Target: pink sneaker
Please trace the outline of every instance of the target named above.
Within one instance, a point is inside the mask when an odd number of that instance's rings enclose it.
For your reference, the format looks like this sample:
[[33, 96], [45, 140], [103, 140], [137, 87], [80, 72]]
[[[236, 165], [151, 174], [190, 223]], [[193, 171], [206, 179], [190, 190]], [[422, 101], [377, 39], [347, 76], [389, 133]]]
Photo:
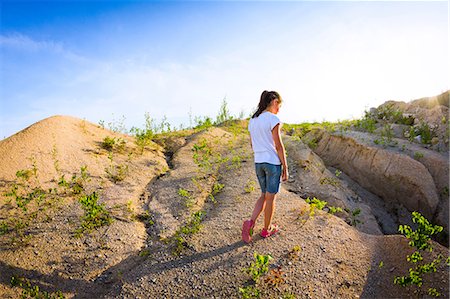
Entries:
[[260, 237], [266, 238], [271, 236], [275, 234], [279, 231], [279, 229], [278, 225], [274, 224], [270, 226], [269, 230], [263, 229], [260, 234], [262, 236]]
[[253, 231], [254, 221], [252, 220], [248, 220], [244, 221], [242, 229], [242, 240], [246, 243], [247, 243], [251, 242]]

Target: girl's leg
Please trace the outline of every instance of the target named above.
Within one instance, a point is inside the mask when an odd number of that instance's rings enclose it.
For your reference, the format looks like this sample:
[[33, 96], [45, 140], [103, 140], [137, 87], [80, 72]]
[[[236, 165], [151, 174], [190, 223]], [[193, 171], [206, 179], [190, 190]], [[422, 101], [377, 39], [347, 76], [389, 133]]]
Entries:
[[262, 193], [261, 195], [255, 204], [251, 219], [255, 224], [257, 219], [261, 213], [265, 208], [265, 193]]
[[271, 224], [275, 208], [275, 199], [276, 193], [272, 193], [266, 192], [265, 195], [264, 200], [265, 204], [264, 215], [264, 229], [268, 230]]

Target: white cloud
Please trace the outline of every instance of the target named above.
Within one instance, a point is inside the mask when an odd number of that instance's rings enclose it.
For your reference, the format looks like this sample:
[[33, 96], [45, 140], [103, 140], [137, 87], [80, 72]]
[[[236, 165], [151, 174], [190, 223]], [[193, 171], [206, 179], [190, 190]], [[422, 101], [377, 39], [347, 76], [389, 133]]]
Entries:
[[63, 43], [50, 40], [36, 40], [26, 35], [19, 33], [13, 33], [8, 35], [2, 34], [0, 36], [0, 47], [22, 51], [31, 52], [45, 52], [54, 54], [59, 55], [67, 59], [74, 61], [82, 62], [86, 62], [88, 60], [86, 58], [71, 51], [66, 48]]

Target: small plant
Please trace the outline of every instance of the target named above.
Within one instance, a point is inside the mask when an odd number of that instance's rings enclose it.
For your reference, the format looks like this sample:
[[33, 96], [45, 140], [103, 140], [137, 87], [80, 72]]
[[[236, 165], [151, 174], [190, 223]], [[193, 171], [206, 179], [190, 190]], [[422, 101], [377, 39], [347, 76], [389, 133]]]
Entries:
[[362, 221], [358, 219], [361, 213], [361, 209], [359, 208], [355, 208], [357, 209], [352, 210], [345, 208], [347, 209], [343, 209], [350, 214], [349, 224], [356, 227], [358, 224], [362, 223]]
[[[394, 283], [402, 286], [415, 285], [418, 289], [418, 294], [420, 295], [423, 282], [423, 275], [432, 272], [436, 272], [437, 268], [441, 261], [442, 255], [439, 254], [437, 258], [430, 262], [426, 263], [422, 254], [422, 252], [427, 251], [432, 252], [433, 249], [431, 241], [431, 237], [439, 233], [443, 230], [443, 227], [436, 225], [432, 225], [427, 219], [417, 212], [412, 212], [412, 221], [417, 225], [417, 229], [413, 230], [409, 225], [399, 225], [399, 232], [410, 240], [408, 244], [417, 250], [410, 255], [407, 256], [407, 261], [416, 266], [409, 269], [409, 274], [405, 276], [396, 276], [394, 279]], [[438, 296], [440, 295], [435, 288], [430, 288], [427, 293], [431, 296]]]
[[36, 181], [38, 181], [38, 173], [37, 162], [35, 156], [31, 156], [29, 159], [32, 165], [32, 169], [31, 170], [33, 174], [34, 178], [35, 176]]
[[344, 210], [340, 207], [330, 206], [327, 207], [329, 208], [328, 213], [329, 213], [333, 215], [339, 212], [341, 212]]
[[191, 215], [190, 220], [175, 233], [171, 241], [176, 245], [173, 251], [173, 254], [178, 255], [188, 246], [187, 239], [190, 235], [197, 233], [201, 228], [201, 223], [206, 215], [206, 212], [202, 211], [197, 211]]
[[256, 283], [259, 281], [260, 277], [268, 272], [269, 268], [269, 261], [273, 259], [271, 255], [270, 254], [264, 255], [259, 254], [255, 252], [254, 255], [255, 261], [250, 264], [249, 268], [244, 269], [246, 273], [250, 275], [253, 281]]
[[58, 182], [58, 186], [68, 189], [74, 194], [79, 194], [83, 193], [87, 183], [88, 182], [90, 181], [89, 173], [88, 173], [86, 164], [85, 166], [81, 166], [80, 171], [80, 175], [74, 174], [69, 182], [65, 179], [65, 175], [63, 175], [59, 178]]
[[[114, 119], [110, 122], [108, 122], [108, 127], [111, 131], [116, 132], [125, 133], [126, 135], [127, 131], [126, 126], [124, 125], [126, 117], [122, 115], [122, 117], [120, 120], [116, 120], [113, 118]], [[114, 118], [114, 115], [113, 116]]]
[[315, 211], [316, 209], [321, 210], [326, 206], [327, 202], [325, 201], [323, 201], [314, 197], [311, 200], [309, 197], [304, 201], [310, 205], [310, 209], [309, 216], [312, 217], [315, 215]]
[[256, 182], [252, 180], [248, 180], [246, 184], [244, 190], [246, 193], [250, 193], [254, 191], [255, 191], [256, 187]]
[[386, 139], [386, 143], [391, 145], [392, 139], [394, 137], [394, 133], [392, 128], [390, 124], [385, 124], [381, 130], [381, 137]]
[[32, 285], [28, 279], [20, 278], [16, 276], [12, 276], [10, 282], [12, 287], [18, 287], [22, 289], [22, 290], [21, 298], [25, 298], [48, 299], [64, 299], [65, 297], [61, 291], [58, 291], [54, 293], [49, 293], [46, 291], [41, 291], [38, 285]]
[[325, 177], [320, 179], [320, 184], [324, 185], [325, 184], [331, 185], [336, 187], [340, 185], [340, 183], [338, 179], [330, 177]]
[[283, 295], [282, 299], [294, 299], [296, 298], [294, 294], [287, 292], [284, 294]]
[[199, 130], [205, 130], [213, 126], [213, 122], [211, 118], [209, 117], [205, 117], [203, 118], [199, 117], [195, 117], [194, 122], [195, 120], [196, 125], [195, 125], [194, 129]]
[[117, 138], [107, 136], [107, 137], [104, 138], [102, 143], [101, 145], [105, 150], [110, 151], [116, 150], [120, 152], [121, 152], [124, 150], [126, 143], [126, 142], [124, 139], [120, 138], [115, 139]]
[[[31, 201], [36, 200], [36, 202], [40, 203], [44, 198], [45, 200], [46, 195], [45, 191], [39, 188], [33, 189], [35, 190], [29, 191], [19, 190], [19, 185], [14, 184], [10, 192], [6, 193], [6, 197], [11, 197], [15, 200], [17, 207], [21, 209], [25, 212], [27, 211], [27, 206]], [[27, 192], [29, 193], [24, 193]]]
[[149, 226], [153, 226], [155, 223], [155, 222], [154, 218], [152, 214], [150, 214], [148, 210], [145, 210], [143, 213], [136, 215], [135, 216], [136, 219], [143, 222], [147, 225]]
[[237, 155], [233, 155], [232, 160], [231, 158], [232, 166], [235, 169], [237, 169], [241, 167], [241, 163], [243, 159], [242, 158], [240, 155], [236, 154]]
[[313, 149], [317, 148], [318, 144], [316, 139], [313, 138], [307, 141], [307, 143], [308, 147], [312, 149]]
[[225, 122], [233, 119], [233, 117], [231, 116], [229, 111], [227, 105], [226, 99], [223, 99], [222, 104], [219, 110], [219, 112], [216, 118], [216, 120], [214, 124], [217, 125], [221, 124]]
[[216, 203], [215, 196], [216, 195], [221, 192], [225, 185], [217, 182], [216, 181], [213, 185], [211, 193], [209, 195], [210, 198], [213, 203]]
[[7, 225], [6, 221], [1, 221], [0, 224], [0, 236], [8, 233], [10, 229], [9, 228], [8, 223]]
[[431, 144], [431, 141], [432, 139], [435, 135], [435, 133], [426, 122], [421, 122], [417, 128], [417, 135], [420, 135], [421, 137], [421, 142], [424, 144]]
[[428, 294], [429, 295], [433, 297], [439, 297], [442, 295], [435, 289], [437, 288], [429, 288], [427, 292]]
[[147, 248], [144, 248], [146, 249], [142, 249], [139, 253], [139, 256], [142, 257], [147, 257], [151, 255], [151, 251]]
[[106, 172], [108, 177], [112, 182], [116, 183], [120, 182], [124, 180], [128, 174], [128, 165], [124, 164], [116, 165], [113, 164], [113, 159], [114, 155], [111, 151], [108, 156], [108, 158], [110, 162], [109, 166], [105, 168], [105, 172]]
[[58, 151], [56, 145], [57, 144], [53, 144], [52, 150], [51, 153], [54, 164], [54, 168], [57, 174], [59, 175], [61, 171], [60, 169], [58, 157]]
[[113, 138], [108, 136], [104, 138], [102, 144], [101, 144], [103, 148], [109, 151], [112, 151], [116, 142], [115, 138]]
[[415, 152], [414, 155], [414, 159], [418, 160], [424, 157], [424, 154], [420, 152]]
[[335, 176], [338, 177], [342, 174], [342, 173], [343, 172], [338, 169], [336, 169], [335, 172]]
[[241, 298], [245, 299], [256, 298], [260, 298], [261, 295], [259, 289], [252, 285], [248, 285], [248, 286], [241, 288], [239, 288], [239, 292], [241, 296]]
[[372, 118], [368, 112], [366, 110], [365, 115], [362, 119], [356, 121], [356, 127], [362, 129], [360, 130], [366, 131], [370, 133], [372, 133], [375, 131], [376, 127], [376, 120]]
[[288, 253], [288, 258], [291, 260], [298, 260], [301, 250], [301, 246], [297, 245], [295, 245]]
[[81, 197], [79, 201], [84, 211], [84, 213], [80, 227], [76, 230], [75, 235], [78, 237], [85, 233], [89, 233], [93, 230], [103, 226], [111, 224], [113, 221], [113, 219], [103, 203], [98, 205], [98, 200], [99, 198], [96, 192], [94, 192], [90, 195], [86, 195]]
[[271, 269], [269, 272], [269, 273], [264, 280], [265, 283], [273, 287], [277, 287], [284, 283], [285, 283], [285, 281], [284, 276], [283, 278], [284, 273], [281, 268], [281, 267], [276, 268], [278, 269]]
[[212, 151], [205, 138], [203, 138], [200, 142], [199, 144], [194, 144], [193, 148], [192, 149], [194, 162], [201, 168], [208, 172], [211, 170], [212, 166], [210, 159], [212, 156]]
[[16, 176], [18, 179], [22, 179], [24, 181], [28, 181], [30, 178], [32, 174], [32, 171], [28, 169], [24, 169], [26, 170], [20, 170], [16, 172]]
[[186, 207], [191, 207], [193, 206], [195, 202], [195, 198], [193, 197], [189, 191], [183, 188], [179, 188], [178, 192], [177, 192], [179, 196], [181, 196], [185, 201]]

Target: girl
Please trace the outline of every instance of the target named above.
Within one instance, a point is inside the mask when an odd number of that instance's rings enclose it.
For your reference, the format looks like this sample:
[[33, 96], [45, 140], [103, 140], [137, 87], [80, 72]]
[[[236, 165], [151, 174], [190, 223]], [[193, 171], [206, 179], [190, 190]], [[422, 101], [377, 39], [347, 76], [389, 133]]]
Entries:
[[281, 139], [280, 127], [281, 127], [280, 121], [276, 114], [278, 113], [282, 100], [279, 94], [274, 91], [264, 91], [261, 96], [258, 108], [250, 120], [248, 128], [251, 136], [251, 143], [254, 153], [255, 169], [262, 193], [256, 203], [250, 220], [244, 221], [242, 231], [242, 240], [248, 244], [251, 240], [255, 223], [262, 211], [264, 210], [264, 227], [260, 235], [264, 238], [274, 235], [279, 229], [277, 225], [271, 223], [275, 207], [274, 202], [276, 194], [279, 192], [281, 177], [284, 182], [288, 179], [288, 171], [286, 161], [285, 149]]

